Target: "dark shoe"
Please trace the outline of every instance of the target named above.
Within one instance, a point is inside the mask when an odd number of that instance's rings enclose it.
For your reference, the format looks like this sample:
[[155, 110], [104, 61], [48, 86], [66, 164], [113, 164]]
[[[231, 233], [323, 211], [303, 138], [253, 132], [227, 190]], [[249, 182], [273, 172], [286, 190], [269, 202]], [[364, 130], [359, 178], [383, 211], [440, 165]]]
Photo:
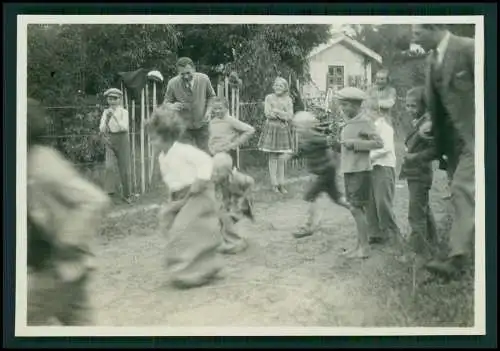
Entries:
[[278, 187], [279, 192], [281, 192], [283, 194], [287, 194], [288, 192], [285, 188], [285, 187], [281, 185], [279, 186]]
[[314, 234], [314, 231], [310, 229], [304, 228], [302, 228], [292, 234], [295, 238], [302, 238], [306, 237], [311, 236]]
[[387, 238], [379, 237], [371, 237], [369, 240], [369, 244], [385, 244], [388, 240]]
[[462, 271], [464, 264], [464, 256], [455, 256], [447, 259], [443, 261], [434, 260], [425, 265], [425, 268], [431, 273], [446, 279], [452, 279], [458, 277]]
[[280, 188], [277, 186], [273, 186], [272, 189], [273, 192], [277, 193], [281, 193]]
[[127, 196], [129, 197], [123, 197], [122, 199], [125, 203], [130, 204], [132, 204], [133, 200], [133, 197], [131, 196]]
[[217, 276], [220, 272], [222, 268], [216, 267], [211, 270], [200, 276], [199, 275], [195, 275], [187, 277], [177, 277], [171, 280], [172, 286], [178, 289], [190, 289], [200, 287], [208, 284], [215, 280]]

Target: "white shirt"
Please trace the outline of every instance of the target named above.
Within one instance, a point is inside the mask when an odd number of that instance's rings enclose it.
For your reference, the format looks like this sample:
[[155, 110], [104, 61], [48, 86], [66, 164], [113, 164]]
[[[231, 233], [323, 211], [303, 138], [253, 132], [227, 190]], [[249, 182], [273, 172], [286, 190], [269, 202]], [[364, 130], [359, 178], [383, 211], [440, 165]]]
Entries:
[[387, 121], [383, 118], [378, 118], [374, 123], [377, 131], [379, 135], [383, 141], [384, 147], [380, 149], [371, 150], [370, 155], [372, 165], [375, 166], [376, 165], [395, 168], [396, 166], [395, 144], [394, 141], [394, 130]]
[[439, 44], [436, 49], [437, 53], [437, 64], [440, 65], [442, 64], [448, 45], [451, 35], [449, 31], [446, 31], [446, 33]]
[[179, 142], [175, 142], [167, 153], [162, 152], [159, 156], [159, 165], [163, 180], [171, 192], [179, 191], [191, 185], [197, 180], [210, 180], [212, 176], [213, 166], [213, 161], [211, 156], [205, 152], [191, 145]]
[[114, 110], [110, 108], [104, 110], [102, 115], [100, 124], [99, 128], [101, 132], [106, 132], [106, 125], [105, 125], [107, 117], [106, 117], [109, 111], [113, 112], [113, 116], [110, 119], [108, 124], [111, 133], [124, 132], [128, 132], [129, 128], [129, 115], [127, 110], [122, 107], [118, 107]]

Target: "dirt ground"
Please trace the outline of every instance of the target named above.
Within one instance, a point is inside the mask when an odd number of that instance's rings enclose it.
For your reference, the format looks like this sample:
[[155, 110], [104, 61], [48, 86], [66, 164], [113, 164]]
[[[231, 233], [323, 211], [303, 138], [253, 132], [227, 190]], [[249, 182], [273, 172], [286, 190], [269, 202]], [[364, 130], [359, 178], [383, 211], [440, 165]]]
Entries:
[[[97, 312], [97, 323], [101, 326], [144, 326], [148, 325], [193, 326], [323, 326], [327, 327], [370, 326], [401, 326], [412, 324], [397, 305], [398, 299], [390, 297], [395, 293], [386, 283], [388, 275], [384, 273], [387, 267], [399, 264], [387, 248], [374, 248], [371, 257], [366, 260], [351, 260], [343, 258], [339, 253], [355, 244], [355, 224], [349, 212], [333, 204], [325, 197], [321, 198], [323, 213], [322, 230], [314, 236], [297, 240], [290, 234], [305, 221], [307, 205], [301, 198], [305, 183], [301, 182], [290, 186], [288, 195], [277, 196], [264, 193], [257, 196], [256, 207], [257, 223], [243, 222], [241, 227], [251, 246], [243, 253], [224, 257], [226, 265], [221, 277], [208, 286], [182, 291], [176, 290], [167, 285], [164, 267], [163, 238], [156, 230], [156, 210], [142, 211], [127, 215], [107, 219], [97, 250], [99, 268], [92, 286], [92, 292]], [[444, 174], [437, 172], [433, 196], [433, 207], [437, 221], [443, 222], [447, 208], [441, 199], [444, 194]], [[401, 230], [407, 231], [407, 190], [404, 183], [398, 181], [395, 208]]]

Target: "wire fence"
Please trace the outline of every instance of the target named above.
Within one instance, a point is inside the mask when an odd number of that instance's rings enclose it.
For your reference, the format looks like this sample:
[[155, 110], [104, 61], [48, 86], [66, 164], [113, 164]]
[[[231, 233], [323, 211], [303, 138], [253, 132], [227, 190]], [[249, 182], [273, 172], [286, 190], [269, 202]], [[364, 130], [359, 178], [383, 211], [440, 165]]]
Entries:
[[[80, 170], [95, 182], [111, 191], [117, 190], [113, 184], [119, 184], [116, 158], [106, 145], [98, 129], [104, 106], [96, 103], [86, 105], [71, 105], [51, 106], [47, 108], [52, 118], [46, 133], [42, 138], [49, 144], [61, 151]], [[140, 107], [136, 106], [135, 119], [130, 121], [131, 130], [129, 134], [131, 162], [131, 185], [134, 192], [141, 193], [155, 187], [161, 179], [155, 153], [147, 135], [140, 125], [146, 121], [140, 119]], [[258, 167], [259, 168], [267, 167], [267, 154], [259, 150], [259, 141], [265, 122], [263, 101], [251, 102], [237, 102], [237, 112], [233, 108], [232, 113], [242, 121], [253, 126], [255, 130], [254, 134], [239, 150], [239, 166], [243, 169]], [[399, 95], [392, 112], [393, 124], [397, 138], [409, 127], [409, 121], [404, 117], [404, 98]], [[331, 118], [335, 118], [337, 111], [328, 106], [322, 98], [304, 100], [307, 109], [323, 105], [331, 110], [327, 115]], [[293, 143], [292, 147], [295, 152], [298, 147], [299, 138], [295, 130], [290, 127]], [[305, 165], [304, 160], [290, 161], [289, 167], [302, 169]], [[152, 111], [145, 115], [150, 116]]]

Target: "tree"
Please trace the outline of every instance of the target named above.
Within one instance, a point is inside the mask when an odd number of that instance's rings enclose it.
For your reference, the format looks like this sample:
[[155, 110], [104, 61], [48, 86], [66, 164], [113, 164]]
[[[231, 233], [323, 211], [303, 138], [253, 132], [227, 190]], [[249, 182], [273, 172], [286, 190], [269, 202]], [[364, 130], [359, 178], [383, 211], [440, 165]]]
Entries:
[[[81, 25], [29, 25], [28, 30], [28, 95], [40, 100], [47, 106], [74, 106], [70, 108], [50, 110], [53, 117], [52, 133], [58, 135], [73, 134], [82, 135], [95, 133], [99, 116], [91, 107], [85, 107], [89, 96], [97, 96], [109, 87], [119, 87], [118, 72], [135, 70], [142, 68], [159, 70], [167, 80], [175, 74], [175, 60], [180, 56], [190, 56], [195, 62], [199, 70], [208, 74], [215, 84], [219, 74], [218, 67], [224, 67], [223, 74], [236, 70], [243, 80], [242, 99], [249, 101], [262, 101], [265, 94], [269, 92], [272, 82], [278, 74], [287, 78], [291, 72], [301, 78], [307, 71], [306, 58], [311, 49], [329, 39], [329, 25], [276, 25], [240, 24], [222, 25], [218, 24], [200, 25], [150, 25], [140, 24], [118, 25]], [[97, 154], [102, 155], [102, 151], [90, 152], [87, 141], [82, 144], [59, 140], [57, 146], [73, 159], [86, 162]]]
[[232, 24], [228, 25], [212, 24], [210, 25], [177, 25], [176, 28], [179, 34], [179, 45], [178, 56], [190, 56], [195, 62], [200, 70], [206, 73], [212, 78], [216, 78], [219, 74], [217, 67], [221, 65], [225, 67], [223, 74], [229, 74], [232, 70], [236, 70], [244, 81], [243, 98], [253, 101], [262, 100], [266, 91], [270, 86], [270, 82], [278, 73], [287, 77], [292, 70], [300, 79], [307, 71], [306, 58], [308, 53], [317, 45], [327, 41], [330, 36], [328, 25], [292, 25]]
[[50, 110], [51, 122], [49, 134], [82, 136], [78, 138], [55, 138], [53, 144], [76, 162], [87, 162], [103, 156], [103, 150], [95, 138], [85, 136], [95, 133], [100, 115], [95, 109], [96, 101], [90, 107], [88, 97], [97, 95], [112, 86], [119, 87], [117, 72], [134, 70], [140, 67], [151, 67], [168, 74], [173, 72], [177, 42], [177, 34], [171, 25], [135, 25], [29, 25], [28, 30], [28, 55], [27, 60], [28, 80], [27, 84], [29, 96], [41, 100], [46, 106], [59, 108]]

